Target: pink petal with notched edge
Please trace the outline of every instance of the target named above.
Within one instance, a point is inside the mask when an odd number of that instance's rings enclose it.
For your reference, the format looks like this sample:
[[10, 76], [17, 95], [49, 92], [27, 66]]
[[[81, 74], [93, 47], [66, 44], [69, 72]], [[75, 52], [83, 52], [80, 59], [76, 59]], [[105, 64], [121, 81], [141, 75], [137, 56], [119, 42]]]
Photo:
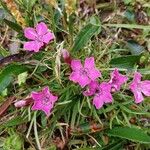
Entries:
[[95, 79], [101, 76], [101, 74], [99, 70], [95, 68], [94, 57], [90, 57], [85, 59], [84, 68], [87, 69], [88, 69], [88, 75], [90, 78], [90, 79], [94, 81]]
[[52, 40], [54, 39], [54, 34], [50, 32], [47, 32], [46, 34], [42, 36], [42, 42], [46, 43], [47, 44]]
[[136, 72], [135, 72], [133, 80], [129, 86], [130, 90], [133, 92], [134, 96], [135, 102], [138, 103], [142, 102], [144, 99], [143, 95], [142, 94], [141, 83], [141, 79], [142, 75], [140, 73]]
[[24, 45], [23, 49], [24, 48], [26, 50], [31, 51], [38, 52], [39, 50], [43, 45], [43, 43], [42, 42], [32, 41], [28, 41], [30, 42], [25, 42]]
[[72, 60], [71, 63], [71, 67], [73, 71], [80, 70], [82, 67], [83, 69], [83, 67], [80, 60]]
[[32, 92], [31, 95], [31, 96], [34, 100], [39, 101], [42, 99], [42, 94], [36, 92]]
[[112, 103], [113, 98], [111, 94], [111, 85], [108, 83], [104, 82], [100, 84], [100, 87], [102, 91], [101, 93], [103, 94], [101, 94], [105, 103]]
[[77, 72], [72, 72], [69, 77], [69, 81], [70, 80], [74, 82], [77, 83], [80, 76], [79, 72], [75, 71]]
[[135, 72], [133, 82], [139, 83], [141, 80], [142, 75], [138, 72]]
[[80, 75], [79, 79], [78, 80], [79, 85], [83, 88], [84, 87], [90, 83], [92, 81], [87, 77], [89, 76], [84, 75]]
[[101, 76], [101, 74], [99, 70], [92, 68], [94, 69], [91, 68], [88, 72], [88, 74], [89, 78], [93, 81], [96, 79]]
[[93, 101], [93, 105], [97, 108], [95, 109], [100, 109], [104, 104], [103, 97], [99, 96], [94, 96]]
[[38, 35], [42, 35], [46, 34], [48, 30], [47, 25], [43, 22], [39, 23], [36, 25], [36, 30]]
[[140, 85], [142, 93], [144, 93], [144, 95], [149, 96], [150, 96], [150, 81], [146, 80], [145, 81], [141, 81], [141, 84]]
[[85, 59], [84, 68], [89, 68], [87, 69], [94, 68], [95, 68], [94, 57], [90, 57]]
[[144, 99], [144, 98], [141, 91], [134, 91], [134, 96], [136, 104], [137, 103], [141, 103]]
[[29, 28], [25, 28], [24, 31], [24, 36], [29, 39], [31, 40], [35, 40], [38, 35], [37, 34], [34, 28], [27, 27]]

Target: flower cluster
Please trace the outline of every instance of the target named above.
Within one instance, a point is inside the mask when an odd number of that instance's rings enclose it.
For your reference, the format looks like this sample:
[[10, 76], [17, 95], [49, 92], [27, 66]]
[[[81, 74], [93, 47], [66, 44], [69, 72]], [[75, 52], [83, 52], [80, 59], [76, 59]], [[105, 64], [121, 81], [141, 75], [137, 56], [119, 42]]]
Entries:
[[[98, 109], [100, 109], [103, 105], [108, 103], [112, 103], [113, 100], [112, 93], [120, 90], [122, 85], [127, 82], [128, 78], [127, 76], [120, 74], [117, 68], [111, 73], [111, 77], [110, 81], [106, 82], [99, 83], [96, 79], [100, 77], [101, 77], [101, 72], [97, 69], [95, 68], [94, 57], [89, 57], [91, 58], [87, 58], [86, 57], [85, 62], [83, 67], [80, 60], [72, 60], [71, 64], [72, 72], [70, 75], [69, 79], [74, 82], [77, 83], [83, 88], [86, 86], [87, 86], [87, 90], [83, 92], [83, 95], [86, 96], [94, 96], [93, 101], [93, 105]], [[135, 102], [138, 103], [142, 102], [144, 98], [143, 97], [142, 93], [147, 96], [150, 96], [150, 81], [146, 80], [147, 81], [141, 81], [141, 74], [137, 72], [136, 72], [134, 76], [134, 78], [132, 82], [129, 86], [129, 87], [134, 94]]]
[[[95, 67], [94, 57], [90, 57], [85, 59], [84, 65], [83, 66], [80, 60], [78, 60], [72, 59], [69, 52], [65, 49], [62, 49], [62, 54], [61, 54], [64, 59], [65, 62], [71, 66], [72, 72], [69, 77], [69, 79], [75, 83], [77, 83], [83, 88], [87, 87], [86, 88], [86, 89], [83, 93], [84, 96], [93, 96], [93, 105], [97, 108], [95, 109], [100, 109], [104, 104], [111, 103], [113, 102], [113, 98], [112, 93], [119, 91], [120, 91], [122, 85], [126, 83], [128, 79], [129, 78], [125, 75], [120, 74], [117, 68], [110, 74], [110, 80], [106, 82], [99, 83], [98, 78], [102, 76], [100, 71]], [[30, 28], [32, 27], [25, 28], [24, 33], [25, 37], [32, 41], [26, 42], [24, 44], [24, 49], [30, 51], [38, 52], [44, 45], [49, 43], [50, 41], [54, 39], [54, 34], [48, 30], [48, 29], [45, 23], [42, 22], [37, 24], [35, 28]], [[58, 99], [58, 97], [53, 95], [52, 94], [49, 89], [49, 87], [45, 86], [41, 92], [32, 92], [30, 98], [29, 98], [25, 100], [17, 101], [15, 104], [16, 107], [22, 107], [27, 105], [33, 103], [32, 110], [42, 110], [48, 117], [51, 113], [51, 111], [54, 106], [55, 103]], [[134, 77], [132, 82], [130, 83], [129, 88], [133, 93], [134, 94], [135, 102], [138, 103], [142, 102], [144, 99], [143, 95], [148, 96], [150, 96], [150, 82], [149, 80], [141, 81], [142, 74], [135, 72]]]

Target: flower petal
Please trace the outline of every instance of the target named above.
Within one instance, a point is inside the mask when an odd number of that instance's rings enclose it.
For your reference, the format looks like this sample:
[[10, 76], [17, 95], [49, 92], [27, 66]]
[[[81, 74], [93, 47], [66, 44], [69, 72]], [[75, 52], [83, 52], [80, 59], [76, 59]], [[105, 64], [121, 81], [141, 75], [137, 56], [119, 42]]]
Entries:
[[99, 70], [92, 68], [94, 69], [91, 68], [88, 72], [88, 74], [89, 78], [93, 81], [96, 79], [101, 76], [101, 74]]
[[31, 51], [38, 52], [39, 50], [43, 45], [43, 43], [42, 42], [32, 41], [28, 41], [30, 42], [25, 42], [24, 45], [23, 49], [24, 48], [26, 50]]
[[138, 72], [135, 72], [134, 76], [134, 80], [133, 78], [134, 82], [139, 83], [141, 80], [142, 75]]
[[115, 88], [116, 91], [119, 91], [121, 87], [121, 85], [125, 83], [128, 79], [125, 75], [120, 74], [117, 68], [111, 73], [111, 80], [109, 82], [113, 88]]
[[142, 87], [139, 86], [141, 82], [141, 77], [142, 77], [140, 73], [136, 72], [134, 75], [134, 76], [133, 80], [129, 86], [129, 87], [133, 93], [140, 89]]
[[72, 70], [76, 71], [74, 70], [80, 70], [82, 67], [83, 69], [83, 67], [80, 60], [72, 60], [71, 62], [71, 66]]
[[49, 96], [50, 101], [53, 103], [57, 101], [58, 97], [53, 95], [52, 94], [50, 91], [48, 86], [46, 86], [42, 91], [45, 96]]
[[107, 103], [112, 103], [113, 98], [111, 94], [111, 85], [108, 83], [104, 82], [100, 84], [101, 93], [101, 97], [102, 97], [104, 102]]
[[90, 57], [85, 59], [84, 68], [95, 68], [94, 57]]
[[52, 40], [54, 39], [54, 34], [50, 32], [47, 32], [44, 36], [43, 34], [42, 41], [43, 42], [47, 44]]
[[38, 35], [42, 35], [46, 34], [48, 30], [47, 25], [43, 22], [39, 23], [36, 25], [36, 30]]
[[79, 85], [83, 88], [84, 87], [90, 83], [92, 81], [87, 77], [89, 76], [84, 75], [80, 75], [79, 79], [78, 80]]
[[150, 96], [150, 81], [148, 80], [144, 80], [146, 81], [142, 81], [141, 84], [141, 91], [145, 94], [143, 95]]
[[78, 82], [80, 76], [78, 71], [74, 72], [72, 72], [69, 77], [69, 81], [70, 80], [76, 83]]
[[41, 92], [33, 92], [32, 91], [31, 96], [35, 101], [40, 101], [41, 100], [43, 96]]
[[24, 31], [24, 36], [29, 39], [34, 40], [36, 39], [37, 35], [37, 34], [34, 28], [28, 27], [29, 28], [25, 28]]
[[89, 85], [88, 86], [89, 89], [83, 92], [83, 95], [86, 96], [91, 96], [95, 94], [96, 90], [97, 89], [99, 85], [97, 81], [91, 81]]
[[141, 103], [144, 99], [143, 94], [142, 96], [142, 92], [138, 91], [134, 91], [135, 104], [136, 103]]
[[93, 105], [97, 108], [95, 109], [100, 109], [104, 104], [103, 98], [100, 96], [95, 96], [93, 100]]

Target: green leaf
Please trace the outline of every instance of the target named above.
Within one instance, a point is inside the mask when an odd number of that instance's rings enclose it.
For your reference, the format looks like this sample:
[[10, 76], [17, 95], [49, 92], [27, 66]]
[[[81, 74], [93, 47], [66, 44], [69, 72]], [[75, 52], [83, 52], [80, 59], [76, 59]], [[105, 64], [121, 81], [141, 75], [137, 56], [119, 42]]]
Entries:
[[1, 92], [13, 81], [13, 77], [14, 75], [18, 75], [23, 72], [27, 71], [27, 68], [25, 66], [21, 65], [16, 65], [12, 64], [14, 65], [10, 65], [5, 68], [0, 74], [0, 92]]
[[131, 69], [132, 69], [137, 62], [139, 62], [141, 55], [128, 55], [130, 56], [125, 56], [111, 59], [110, 64], [111, 65], [114, 67], [122, 68]]
[[18, 75], [18, 84], [20, 85], [26, 82], [26, 81], [28, 74], [27, 72], [24, 72]]
[[123, 149], [123, 146], [125, 143], [124, 139], [123, 141], [119, 140], [115, 140], [114, 142], [110, 144], [103, 147], [102, 150], [118, 150]]
[[23, 118], [19, 116], [20, 117], [16, 117], [10, 120], [3, 124], [3, 126], [8, 127], [16, 126], [24, 123], [28, 121], [28, 120]]
[[144, 25], [130, 24], [104, 24], [104, 26], [110, 27], [121, 28], [134, 29], [139, 29], [146, 30], [150, 30], [150, 25]]
[[141, 115], [146, 115], [150, 116], [150, 113], [146, 111], [135, 111], [128, 108], [120, 104], [119, 104], [121, 109], [125, 111], [130, 114], [133, 114], [138, 115], [136, 114]]
[[98, 34], [101, 30], [101, 25], [97, 18], [93, 19], [95, 18], [91, 18], [90, 23], [89, 23], [82, 29], [81, 30], [77, 36], [75, 40], [74, 47], [73, 45], [72, 51], [76, 51], [82, 49], [87, 43], [91, 38], [93, 35]]
[[123, 2], [127, 5], [133, 2], [133, 0], [123, 0]]
[[114, 129], [108, 131], [107, 134], [111, 136], [117, 137], [130, 140], [136, 142], [148, 144], [150, 144], [150, 136], [143, 131], [143, 130], [135, 128], [131, 127], [133, 128], [125, 127], [117, 127], [113, 128]]
[[12, 29], [18, 32], [22, 32], [22, 27], [16, 23], [13, 22], [6, 19], [3, 19], [4, 22]]
[[30, 13], [32, 10], [33, 5], [34, 6], [37, 1], [38, 0], [23, 0], [23, 4], [27, 9]]
[[10, 136], [6, 137], [6, 138], [3, 145], [3, 150], [11, 150], [16, 149], [14, 150], [19, 150], [23, 149], [24, 140], [23, 139], [19, 134], [15, 133], [14, 134], [10, 134]]
[[0, 77], [0, 92], [1, 92], [12, 82], [13, 78], [11, 75], [6, 75], [6, 76], [3, 74], [1, 74]]
[[144, 47], [140, 45], [136, 42], [132, 40], [128, 40], [130, 41], [127, 41], [127, 46], [131, 52], [133, 56], [134, 55], [139, 55], [144, 51]]

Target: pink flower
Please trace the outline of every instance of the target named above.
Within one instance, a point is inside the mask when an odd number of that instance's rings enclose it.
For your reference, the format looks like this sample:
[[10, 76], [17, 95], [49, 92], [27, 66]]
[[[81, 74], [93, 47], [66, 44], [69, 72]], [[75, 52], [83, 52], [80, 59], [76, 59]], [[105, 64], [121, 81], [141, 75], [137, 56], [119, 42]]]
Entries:
[[24, 49], [25, 49], [29, 51], [31, 51], [38, 52], [41, 47], [45, 44], [46, 44], [50, 43], [48, 42], [54, 39], [54, 34], [48, 31], [47, 25], [43, 22], [39, 23], [38, 23], [35, 28], [36, 29], [29, 27], [24, 29], [24, 36], [30, 40], [32, 41], [26, 42], [24, 44]]
[[139, 103], [143, 101], [144, 99], [143, 94], [146, 96], [150, 96], [150, 82], [149, 80], [141, 81], [141, 79], [142, 75], [140, 73], [136, 72], [135, 72], [133, 80], [131, 84], [130, 83], [130, 88], [134, 95], [135, 101], [137, 103]]
[[50, 91], [49, 92], [49, 87], [45, 87], [42, 91], [43, 92], [32, 92], [31, 95], [34, 101], [34, 105], [32, 106], [32, 110], [40, 110], [44, 111], [47, 116], [49, 116], [51, 112], [51, 110], [54, 106], [54, 105], [58, 98], [57, 96], [52, 95]]
[[95, 104], [96, 109], [100, 109], [104, 104], [108, 103], [112, 103], [113, 97], [112, 99], [111, 90], [111, 85], [109, 83], [103, 82], [100, 84], [96, 81], [92, 82], [89, 85], [89, 90], [85, 91], [83, 94], [86, 96], [90, 96], [94, 95], [93, 104], [94, 106]]
[[80, 60], [72, 60], [71, 63], [71, 67], [73, 71], [70, 76], [69, 79], [74, 82], [76, 83], [80, 83], [79, 84], [82, 88], [89, 84], [90, 82], [95, 80], [97, 78], [101, 76], [101, 74], [99, 70], [95, 68], [94, 57], [89, 57], [91, 58], [87, 58], [86, 57], [85, 62], [83, 67]]
[[120, 74], [117, 68], [111, 73], [111, 80], [109, 82], [114, 90], [117, 91], [119, 91], [121, 87], [121, 85], [125, 83], [128, 79], [125, 75]]

